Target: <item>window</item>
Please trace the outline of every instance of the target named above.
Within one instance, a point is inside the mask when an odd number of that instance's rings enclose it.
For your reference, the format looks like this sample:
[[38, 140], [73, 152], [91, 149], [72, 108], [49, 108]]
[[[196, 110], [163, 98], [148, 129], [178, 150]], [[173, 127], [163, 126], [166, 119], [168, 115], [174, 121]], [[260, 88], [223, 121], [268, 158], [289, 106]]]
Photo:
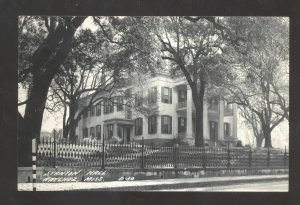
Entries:
[[118, 96], [120, 97], [116, 97], [117, 105], [117, 111], [123, 111], [123, 102], [124, 100], [122, 96]]
[[117, 135], [120, 139], [121, 138], [123, 137], [123, 131], [121, 126], [117, 126]]
[[90, 133], [89, 137], [94, 138], [95, 136], [95, 127], [90, 127]]
[[178, 133], [186, 133], [186, 118], [184, 117], [179, 117], [178, 120]]
[[132, 115], [131, 106], [130, 102], [127, 102], [125, 108], [125, 118], [128, 119], [132, 119]]
[[114, 110], [114, 105], [112, 101], [108, 100], [107, 99], [104, 103], [104, 114], [112, 113]]
[[107, 137], [105, 138], [110, 139], [111, 139], [113, 135], [113, 124], [109, 124], [106, 126], [107, 132]]
[[178, 102], [186, 102], [187, 98], [187, 91], [185, 90], [179, 90], [178, 93]]
[[135, 121], [135, 134], [136, 136], [141, 135], [142, 135], [143, 131], [143, 119], [141, 118], [137, 118]]
[[90, 118], [91, 117], [95, 116], [95, 107], [91, 107], [93, 108], [90, 108], [89, 113]]
[[160, 88], [162, 89], [161, 95], [162, 101], [163, 103], [167, 103], [172, 104], [172, 88], [164, 87]]
[[148, 103], [151, 104], [156, 104], [157, 102], [157, 87], [153, 87], [149, 89], [148, 92]]
[[148, 133], [151, 134], [155, 134], [157, 131], [157, 117], [156, 115], [152, 115], [148, 117]]
[[213, 110], [218, 111], [219, 99], [218, 97], [212, 97], [208, 99], [209, 107], [207, 107], [211, 110]]
[[101, 138], [101, 125], [97, 125], [96, 130], [96, 136], [99, 141]]
[[83, 130], [83, 138], [87, 138], [88, 136], [88, 128], [84, 127]]
[[101, 103], [98, 103], [96, 106], [96, 116], [100, 116], [101, 114]]
[[172, 118], [171, 116], [163, 115], [161, 117], [161, 133], [164, 134], [172, 134]]
[[230, 135], [230, 124], [228, 123], [224, 123], [224, 137], [225, 139], [229, 139]]
[[225, 112], [232, 112], [232, 104], [228, 104], [228, 103], [226, 100], [224, 103], [224, 108]]
[[135, 96], [135, 105], [138, 106], [142, 106], [143, 102], [143, 93], [140, 91], [136, 93]]
[[209, 121], [210, 125], [210, 140], [215, 141], [218, 139], [218, 122], [213, 121]]

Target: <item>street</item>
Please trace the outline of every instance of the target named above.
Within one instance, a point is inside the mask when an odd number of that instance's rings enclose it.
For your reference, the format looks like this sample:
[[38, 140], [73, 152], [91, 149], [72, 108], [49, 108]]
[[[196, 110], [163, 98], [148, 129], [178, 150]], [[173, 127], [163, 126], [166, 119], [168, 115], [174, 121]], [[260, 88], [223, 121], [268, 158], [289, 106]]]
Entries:
[[192, 188], [178, 189], [158, 190], [161, 191], [169, 191], [174, 192], [172, 191], [185, 192], [191, 192], [202, 191], [207, 192], [205, 191], [211, 192], [215, 192], [213, 191], [220, 192], [287, 192], [288, 190], [288, 181], [278, 181], [274, 182], [256, 183], [249, 183], [225, 186], [206, 187]]
[[[217, 177], [195, 178], [160, 179], [152, 180], [123, 181], [116, 180], [116, 181], [88, 182], [77, 182], [49, 183], [48, 182], [36, 184], [37, 191], [65, 191], [78, 190], [111, 191], [189, 191], [205, 191], [209, 192], [216, 191], [253, 191], [257, 192], [264, 191], [288, 191], [288, 175], [266, 175], [264, 176], [237, 176]], [[18, 183], [18, 191], [32, 191], [33, 183]]]

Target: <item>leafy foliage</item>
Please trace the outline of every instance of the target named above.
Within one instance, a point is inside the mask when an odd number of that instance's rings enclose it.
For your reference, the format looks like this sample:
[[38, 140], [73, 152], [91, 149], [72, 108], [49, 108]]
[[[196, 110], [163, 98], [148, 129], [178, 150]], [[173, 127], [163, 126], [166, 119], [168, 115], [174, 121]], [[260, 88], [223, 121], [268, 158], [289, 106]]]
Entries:
[[[234, 68], [235, 78], [233, 82], [224, 85], [232, 95], [227, 99], [244, 107], [242, 110], [244, 116], [250, 116], [246, 112], [250, 111], [254, 113], [256, 118], [255, 122], [259, 121], [265, 139], [265, 146], [271, 147], [271, 133], [274, 128], [286, 118], [288, 120], [288, 79], [287, 68], [289, 52], [288, 51], [288, 27], [286, 23], [279, 18], [270, 17], [266, 18], [245, 18], [243, 22], [248, 26], [241, 27], [243, 37], [247, 40], [240, 46], [236, 47], [236, 53], [238, 57], [236, 60], [239, 65]], [[257, 128], [256, 123], [250, 122], [253, 127], [254, 133]], [[246, 118], [247, 122], [251, 118]], [[239, 23], [234, 26], [240, 26]]]

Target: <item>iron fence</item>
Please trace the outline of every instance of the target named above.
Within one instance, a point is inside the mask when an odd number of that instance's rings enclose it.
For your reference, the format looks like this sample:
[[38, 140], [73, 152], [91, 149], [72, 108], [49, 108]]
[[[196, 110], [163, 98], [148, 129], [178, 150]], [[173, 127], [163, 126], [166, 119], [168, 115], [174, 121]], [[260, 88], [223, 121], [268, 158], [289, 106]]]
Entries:
[[37, 165], [46, 167], [65, 166], [91, 167], [114, 168], [203, 168], [235, 168], [268, 167], [280, 167], [284, 168], [288, 167], [289, 157], [287, 150], [273, 149], [254, 149], [242, 147], [241, 148], [235, 147], [206, 147], [180, 146], [176, 145], [172, 147], [153, 145], [145, 145], [143, 140], [141, 144], [134, 143], [128, 144], [120, 144], [93, 142], [70, 143], [58, 141], [45, 140], [38, 142], [37, 159]]

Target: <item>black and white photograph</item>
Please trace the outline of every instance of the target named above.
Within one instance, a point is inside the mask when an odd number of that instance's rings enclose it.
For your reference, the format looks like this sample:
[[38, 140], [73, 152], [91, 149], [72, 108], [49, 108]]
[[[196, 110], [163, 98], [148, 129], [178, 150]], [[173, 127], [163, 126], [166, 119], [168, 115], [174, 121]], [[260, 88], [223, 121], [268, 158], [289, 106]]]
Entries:
[[190, 192], [289, 192], [289, 138], [290, 18], [283, 16], [114, 16], [71, 16], [19, 15], [18, 20], [18, 72], [17, 81], [18, 85], [17, 174], [17, 190], [33, 192], [46, 191]]

